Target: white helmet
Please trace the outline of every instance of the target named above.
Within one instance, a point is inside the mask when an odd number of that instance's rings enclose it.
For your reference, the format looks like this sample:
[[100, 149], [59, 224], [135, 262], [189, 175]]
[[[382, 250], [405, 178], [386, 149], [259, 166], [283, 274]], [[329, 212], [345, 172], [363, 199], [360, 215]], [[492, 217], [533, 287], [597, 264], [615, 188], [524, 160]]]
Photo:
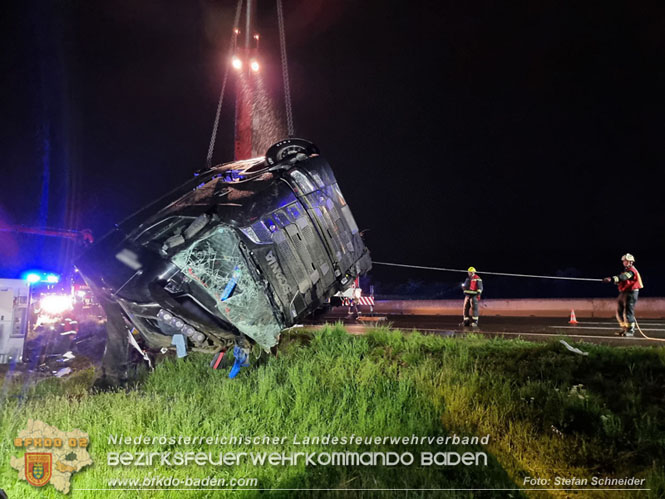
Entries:
[[621, 257], [621, 259], [622, 261], [635, 262], [635, 258], [632, 254], [628, 253], [627, 253]]

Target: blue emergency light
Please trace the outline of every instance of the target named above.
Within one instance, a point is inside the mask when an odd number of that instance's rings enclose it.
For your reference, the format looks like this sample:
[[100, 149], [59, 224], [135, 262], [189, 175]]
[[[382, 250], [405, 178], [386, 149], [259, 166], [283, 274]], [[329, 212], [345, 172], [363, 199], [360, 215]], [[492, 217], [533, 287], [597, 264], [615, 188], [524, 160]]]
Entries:
[[33, 284], [41, 281], [41, 276], [38, 274], [34, 273], [30, 273], [26, 275], [25, 274], [24, 281], [25, 279], [28, 283]]
[[42, 283], [53, 284], [57, 284], [60, 279], [60, 275], [53, 273], [49, 273], [34, 271], [27, 271], [22, 274], [22, 279], [26, 281], [30, 284]]

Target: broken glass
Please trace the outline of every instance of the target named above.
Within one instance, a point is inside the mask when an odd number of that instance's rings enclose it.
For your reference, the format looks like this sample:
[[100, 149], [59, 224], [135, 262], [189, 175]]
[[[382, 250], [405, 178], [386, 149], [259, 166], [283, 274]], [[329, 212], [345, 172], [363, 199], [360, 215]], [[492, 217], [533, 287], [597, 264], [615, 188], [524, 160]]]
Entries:
[[216, 307], [222, 316], [241, 331], [266, 349], [275, 345], [283, 325], [276, 317], [263, 287], [255, 281], [240, 248], [238, 236], [231, 227], [217, 226], [213, 232], [172, 257], [173, 263], [178, 266], [186, 277], [202, 286], [208, 294], [215, 298]]

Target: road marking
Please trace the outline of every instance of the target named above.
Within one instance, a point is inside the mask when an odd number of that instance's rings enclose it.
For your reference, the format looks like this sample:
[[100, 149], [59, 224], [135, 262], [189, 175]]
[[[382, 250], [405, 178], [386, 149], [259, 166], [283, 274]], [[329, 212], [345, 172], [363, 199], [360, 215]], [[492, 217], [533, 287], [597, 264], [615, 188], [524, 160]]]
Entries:
[[394, 328], [397, 329], [403, 330], [407, 329], [412, 331], [427, 332], [458, 332], [462, 334], [475, 333], [499, 335], [530, 336], [536, 336], [559, 337], [563, 336], [581, 338], [603, 339], [622, 340], [636, 340], [649, 341], [645, 338], [636, 336], [634, 337], [610, 336], [586, 335], [564, 334], [536, 333], [538, 332], [525, 333], [523, 332], [511, 332], [499, 331], [499, 332], [475, 330], [466, 332], [460, 331], [455, 331], [440, 329], [405, 328]]
[[[617, 325], [617, 321], [605, 321], [601, 322], [587, 321], [581, 321], [578, 323], [583, 324], [602, 324], [613, 325]], [[665, 323], [661, 322], [640, 322], [640, 325], [663, 326]]]
[[[573, 326], [547, 326], [550, 328], [574, 329], [586, 329], [605, 330], [609, 330], [616, 329], [620, 326], [616, 325], [614, 328], [603, 327], [585, 326], [575, 325]], [[640, 328], [644, 331], [656, 331], [665, 332], [665, 329], [657, 328]]]
[[[463, 335], [473, 333], [487, 335], [546, 337], [561, 338], [559, 337], [576, 338], [619, 340], [646, 341], [663, 341], [659, 338], [649, 339], [641, 336], [627, 337], [615, 335], [608, 336], [598, 335], [571, 334], [563, 332], [559, 333], [531, 332], [486, 331], [480, 330], [465, 331], [453, 328], [443, 329], [404, 327], [394, 326], [393, 329], [404, 331], [416, 331], [424, 333], [451, 333]], [[343, 326], [352, 334], [364, 334], [370, 327], [363, 325], [359, 325], [347, 324]], [[312, 326], [316, 327], [322, 327], [326, 324], [320, 324]], [[575, 326], [559, 326], [565, 328], [575, 328]], [[595, 328], [602, 330], [608, 330], [608, 328]], [[552, 328], [557, 326], [548, 326]], [[585, 330], [590, 328], [581, 328]]]

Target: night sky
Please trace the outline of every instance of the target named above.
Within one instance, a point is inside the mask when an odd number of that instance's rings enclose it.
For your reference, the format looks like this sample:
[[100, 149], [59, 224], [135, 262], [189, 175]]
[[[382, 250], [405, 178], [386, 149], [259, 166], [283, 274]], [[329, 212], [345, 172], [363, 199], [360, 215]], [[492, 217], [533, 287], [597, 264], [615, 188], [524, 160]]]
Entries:
[[[665, 261], [663, 155], [665, 68], [665, 4], [624, 2], [431, 2], [284, 0], [296, 135], [314, 141], [331, 164], [375, 260], [421, 265], [509, 272], [601, 278], [619, 272], [622, 253], [633, 252], [646, 284], [642, 296], [665, 296]], [[154, 0], [88, 1], [24, 1], [5, 7], [2, 17], [2, 50], [0, 223], [90, 228], [98, 238], [135, 210], [188, 178], [205, 163], [236, 1], [221, 0], [159, 2]], [[27, 267], [56, 268], [64, 263], [66, 243], [0, 232], [0, 276], [13, 277]], [[384, 293], [455, 297], [463, 274], [392, 270], [376, 266], [370, 279]], [[614, 286], [486, 277], [486, 296], [615, 296]], [[262, 34], [263, 76], [280, 113], [283, 107], [275, 3], [258, 0], [257, 30]], [[233, 85], [228, 85], [214, 159], [219, 164], [233, 159]], [[43, 188], [45, 164], [50, 172], [47, 191]]]

